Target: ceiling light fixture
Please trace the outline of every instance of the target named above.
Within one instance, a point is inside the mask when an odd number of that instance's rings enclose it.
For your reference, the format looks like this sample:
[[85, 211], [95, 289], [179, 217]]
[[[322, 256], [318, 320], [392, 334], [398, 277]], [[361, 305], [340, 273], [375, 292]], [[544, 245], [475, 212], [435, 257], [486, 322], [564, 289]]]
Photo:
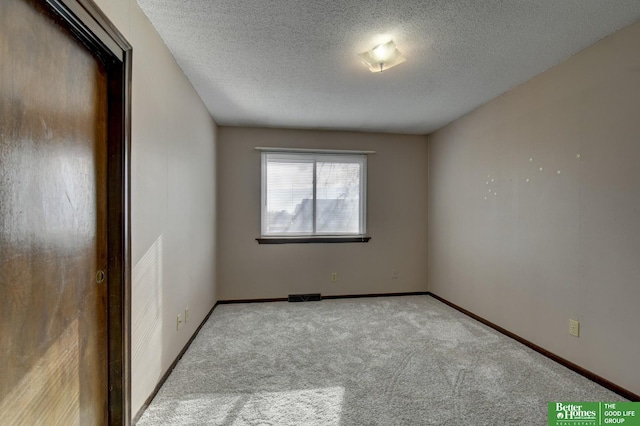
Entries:
[[371, 72], [378, 73], [404, 62], [406, 59], [396, 47], [395, 43], [392, 40], [386, 43], [378, 45], [370, 50], [357, 55], [369, 68]]

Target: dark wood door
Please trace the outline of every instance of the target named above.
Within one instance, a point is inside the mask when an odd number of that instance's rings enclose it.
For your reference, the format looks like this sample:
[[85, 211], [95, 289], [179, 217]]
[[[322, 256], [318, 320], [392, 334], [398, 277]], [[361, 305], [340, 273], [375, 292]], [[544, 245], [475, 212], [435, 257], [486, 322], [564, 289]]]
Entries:
[[107, 78], [103, 65], [36, 0], [0, 0], [0, 425], [61, 424], [101, 425], [107, 422], [107, 346], [106, 281], [97, 283], [97, 272], [107, 266], [106, 183], [106, 150]]

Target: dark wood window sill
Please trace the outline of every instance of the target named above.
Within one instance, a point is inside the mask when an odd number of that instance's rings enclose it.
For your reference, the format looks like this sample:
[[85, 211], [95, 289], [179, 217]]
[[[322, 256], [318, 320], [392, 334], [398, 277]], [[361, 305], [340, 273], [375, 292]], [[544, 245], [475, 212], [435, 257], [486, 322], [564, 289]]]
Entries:
[[366, 243], [372, 238], [367, 236], [361, 237], [278, 237], [256, 238], [257, 244], [292, 244], [309, 243], [313, 244], [320, 243]]

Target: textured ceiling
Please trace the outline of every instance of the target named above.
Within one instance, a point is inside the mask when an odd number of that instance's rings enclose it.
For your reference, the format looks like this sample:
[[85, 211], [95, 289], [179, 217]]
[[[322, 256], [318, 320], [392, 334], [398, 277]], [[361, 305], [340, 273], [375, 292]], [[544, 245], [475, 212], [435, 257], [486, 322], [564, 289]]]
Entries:
[[[337, 129], [425, 134], [435, 130], [547, 69], [609, 34], [640, 19], [640, 0], [383, 0], [373, 1], [351, 0], [137, 0], [194, 86], [218, 124], [229, 125]], [[357, 59], [356, 54], [393, 39], [408, 61], [380, 74], [373, 74]]]

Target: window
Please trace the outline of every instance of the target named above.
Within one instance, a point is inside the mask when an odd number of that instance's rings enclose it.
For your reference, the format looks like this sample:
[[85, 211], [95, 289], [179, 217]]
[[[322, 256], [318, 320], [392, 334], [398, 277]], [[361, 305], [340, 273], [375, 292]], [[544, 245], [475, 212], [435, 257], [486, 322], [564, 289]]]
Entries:
[[[275, 237], [283, 242], [296, 242], [281, 240], [291, 238], [303, 238], [305, 242], [329, 242], [365, 240], [366, 226], [366, 154], [350, 154], [315, 152], [262, 152], [262, 238], [258, 242], [269, 242], [262, 239]], [[328, 240], [333, 237], [356, 237], [339, 240]]]

